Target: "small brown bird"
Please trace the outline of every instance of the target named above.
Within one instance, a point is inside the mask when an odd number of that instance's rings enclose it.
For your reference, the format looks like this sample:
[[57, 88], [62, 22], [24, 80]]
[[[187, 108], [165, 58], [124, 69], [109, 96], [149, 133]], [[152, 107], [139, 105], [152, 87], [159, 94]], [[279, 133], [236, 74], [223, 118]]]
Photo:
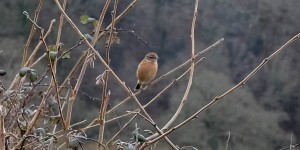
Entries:
[[148, 53], [140, 63], [136, 72], [137, 80], [138, 78], [137, 84], [135, 88], [135, 90], [136, 90], [140, 89], [142, 85], [147, 84], [152, 80], [153, 80], [156, 75], [158, 67], [158, 65], [157, 61], [159, 57], [158, 56], [156, 53], [150, 52], [152, 53]]

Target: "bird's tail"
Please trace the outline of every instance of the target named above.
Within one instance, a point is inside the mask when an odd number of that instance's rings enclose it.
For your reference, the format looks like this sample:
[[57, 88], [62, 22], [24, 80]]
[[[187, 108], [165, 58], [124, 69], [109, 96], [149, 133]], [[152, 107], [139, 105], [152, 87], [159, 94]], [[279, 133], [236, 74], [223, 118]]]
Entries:
[[135, 88], [135, 90], [139, 90], [141, 88], [141, 84], [139, 83], [138, 82]]

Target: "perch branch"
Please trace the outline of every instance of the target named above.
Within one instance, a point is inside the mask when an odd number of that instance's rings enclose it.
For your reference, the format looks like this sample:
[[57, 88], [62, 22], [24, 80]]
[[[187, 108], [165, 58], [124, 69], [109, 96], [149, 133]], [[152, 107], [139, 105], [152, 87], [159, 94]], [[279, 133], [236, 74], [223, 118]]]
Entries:
[[[298, 33], [284, 44], [278, 49], [269, 56], [264, 59], [263, 60], [260, 64], [249, 73], [246, 77], [233, 87], [219, 96], [217, 96], [214, 98], [207, 104], [196, 112], [191, 116], [179, 124], [165, 132], [164, 135], [161, 135], [152, 140], [148, 142], [150, 144], [155, 142], [162, 138], [165, 135], [167, 135], [186, 124], [192, 120], [198, 117], [198, 115], [202, 112], [206, 110], [216, 103], [221, 100], [226, 96], [237, 90], [237, 89], [241, 87], [251, 78], [268, 62], [278, 54], [281, 52], [289, 45], [300, 37], [300, 33]], [[149, 136], [148, 140], [150, 138]], [[151, 138], [153, 138], [152, 136]]]

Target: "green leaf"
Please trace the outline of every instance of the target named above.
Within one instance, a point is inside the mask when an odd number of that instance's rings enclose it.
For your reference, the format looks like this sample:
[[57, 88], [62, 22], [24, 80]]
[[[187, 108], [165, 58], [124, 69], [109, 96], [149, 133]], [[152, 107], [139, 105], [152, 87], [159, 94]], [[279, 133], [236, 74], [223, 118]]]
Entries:
[[136, 131], [133, 132], [134, 140], [138, 140], [136, 141], [143, 143], [144, 141], [145, 143], [147, 139], [141, 134], [140, 134]]
[[93, 22], [92, 20], [93, 27], [96, 28], [98, 24], [98, 20], [94, 20]]
[[31, 72], [30, 75], [30, 80], [31, 82], [35, 82], [37, 80], [38, 76], [35, 72]]
[[88, 21], [90, 17], [86, 15], [84, 15], [80, 17], [80, 21], [83, 25], [84, 24], [88, 23]]
[[53, 51], [50, 51], [49, 53], [49, 57], [51, 61], [55, 61], [57, 56], [57, 52]]
[[56, 46], [54, 45], [49, 45], [48, 47], [49, 51], [56, 51]]
[[27, 74], [25, 73], [31, 72], [31, 69], [27, 67], [24, 67], [20, 69], [19, 73], [20, 77], [23, 77]]

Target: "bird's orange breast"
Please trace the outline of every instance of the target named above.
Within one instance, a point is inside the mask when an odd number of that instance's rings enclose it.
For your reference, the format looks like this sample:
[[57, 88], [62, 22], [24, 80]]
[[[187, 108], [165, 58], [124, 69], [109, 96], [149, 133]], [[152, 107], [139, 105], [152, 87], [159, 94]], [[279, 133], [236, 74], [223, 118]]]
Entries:
[[138, 82], [146, 83], [152, 80], [156, 75], [158, 66], [157, 63], [146, 61], [148, 60], [144, 60], [139, 64], [138, 68], [137, 72], [136, 72], [138, 80], [140, 81]]

